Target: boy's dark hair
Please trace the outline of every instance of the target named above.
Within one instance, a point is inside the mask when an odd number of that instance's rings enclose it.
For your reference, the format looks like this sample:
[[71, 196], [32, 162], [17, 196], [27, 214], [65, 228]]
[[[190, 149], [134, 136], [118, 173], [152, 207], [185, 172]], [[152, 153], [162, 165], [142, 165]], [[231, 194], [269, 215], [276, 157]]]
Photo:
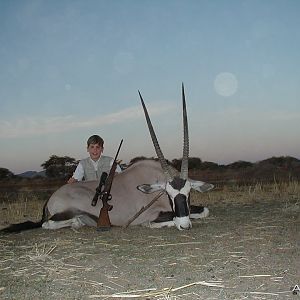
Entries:
[[89, 147], [90, 144], [99, 144], [102, 148], [104, 144], [104, 140], [98, 135], [93, 135], [89, 137], [87, 141], [87, 146]]

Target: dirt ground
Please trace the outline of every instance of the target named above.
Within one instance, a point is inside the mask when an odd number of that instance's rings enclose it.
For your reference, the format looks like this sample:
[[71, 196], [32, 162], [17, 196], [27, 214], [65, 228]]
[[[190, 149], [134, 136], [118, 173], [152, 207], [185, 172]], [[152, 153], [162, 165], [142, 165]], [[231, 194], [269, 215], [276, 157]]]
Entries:
[[193, 222], [193, 228], [188, 231], [179, 231], [174, 228], [152, 229], [138, 227], [124, 228], [113, 228], [108, 232], [98, 232], [93, 228], [82, 228], [76, 231], [69, 229], [50, 231], [38, 229], [12, 235], [0, 236], [0, 299], [109, 299], [113, 298], [122, 299], [132, 298], [139, 299], [300, 299], [300, 293], [296, 294], [291, 291], [300, 285], [300, 202], [299, 195], [289, 199], [260, 200], [251, 202], [225, 201], [214, 201], [208, 205], [211, 213], [208, 218]]

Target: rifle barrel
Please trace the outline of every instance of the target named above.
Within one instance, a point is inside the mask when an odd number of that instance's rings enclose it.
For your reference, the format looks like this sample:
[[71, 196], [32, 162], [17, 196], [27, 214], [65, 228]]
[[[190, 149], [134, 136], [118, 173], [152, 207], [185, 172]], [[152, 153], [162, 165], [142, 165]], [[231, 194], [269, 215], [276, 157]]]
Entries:
[[116, 162], [119, 152], [123, 142], [123, 138], [120, 143], [116, 154], [114, 160], [114, 162]]

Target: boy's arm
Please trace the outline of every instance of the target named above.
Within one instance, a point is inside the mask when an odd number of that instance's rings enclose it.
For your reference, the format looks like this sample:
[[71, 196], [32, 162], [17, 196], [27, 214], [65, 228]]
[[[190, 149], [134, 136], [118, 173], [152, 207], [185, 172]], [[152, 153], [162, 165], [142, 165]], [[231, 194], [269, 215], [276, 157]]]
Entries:
[[74, 172], [72, 177], [68, 180], [68, 183], [73, 183], [78, 181], [82, 181], [82, 180], [84, 176], [84, 172], [82, 164], [81, 165], [80, 161], [76, 168]]

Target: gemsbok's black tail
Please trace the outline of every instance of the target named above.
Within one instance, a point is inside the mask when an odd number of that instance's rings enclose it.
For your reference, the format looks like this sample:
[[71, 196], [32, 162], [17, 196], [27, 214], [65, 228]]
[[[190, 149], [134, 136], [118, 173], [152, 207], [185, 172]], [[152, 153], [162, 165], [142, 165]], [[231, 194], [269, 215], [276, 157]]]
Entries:
[[22, 231], [34, 229], [42, 227], [43, 222], [47, 219], [46, 218], [47, 214], [46, 211], [47, 201], [44, 205], [43, 210], [43, 214], [41, 220], [36, 222], [30, 221], [26, 221], [21, 223], [13, 224], [5, 228], [0, 230], [0, 234], [7, 234], [14, 233], [18, 233]]
[[1, 230], [0, 229], [0, 233], [6, 234], [13, 233], [18, 233], [22, 231], [38, 228], [42, 227], [43, 222], [42, 220], [37, 222], [28, 221], [16, 224], [13, 224]]

